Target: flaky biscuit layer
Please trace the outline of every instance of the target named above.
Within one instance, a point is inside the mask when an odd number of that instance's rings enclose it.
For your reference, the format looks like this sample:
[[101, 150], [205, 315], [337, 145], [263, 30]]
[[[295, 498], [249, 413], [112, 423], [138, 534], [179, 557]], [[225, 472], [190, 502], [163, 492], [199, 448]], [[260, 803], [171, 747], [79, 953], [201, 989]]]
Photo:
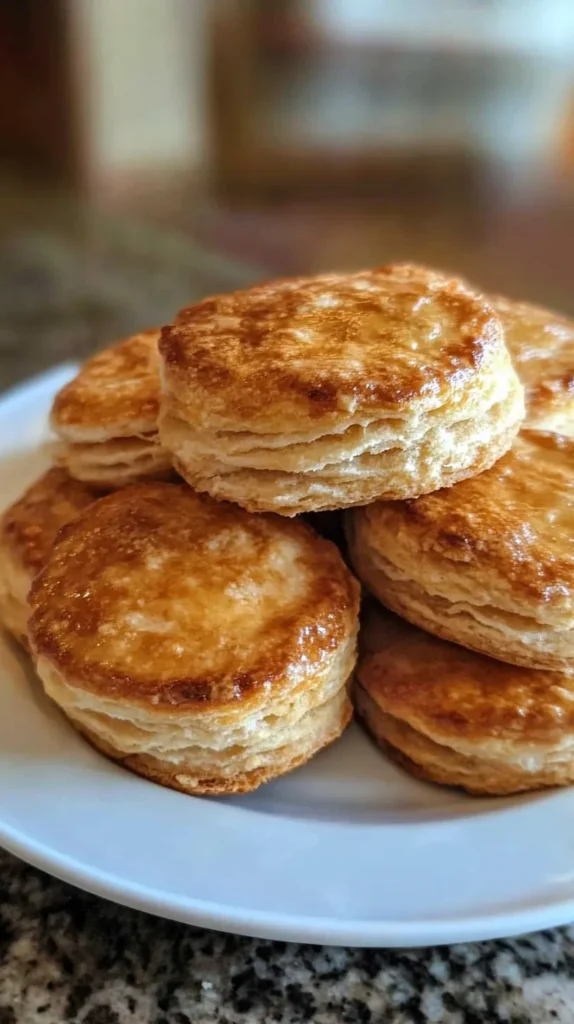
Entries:
[[490, 470], [472, 479], [413, 501], [375, 504], [350, 514], [347, 521], [352, 562], [363, 581], [385, 605], [426, 630], [507, 662], [528, 667], [568, 672], [574, 653], [574, 442], [562, 436], [523, 430], [510, 452]]
[[168, 452], [160, 445], [157, 433], [135, 437], [117, 438], [96, 443], [59, 444], [55, 449], [54, 454], [56, 462], [65, 468], [71, 476], [78, 480], [110, 490], [128, 485], [142, 480], [167, 479], [173, 474], [172, 460]]
[[122, 487], [142, 479], [165, 478], [171, 472], [171, 459], [160, 443], [157, 426], [160, 403], [159, 355], [158, 350], [159, 330], [154, 329], [131, 336], [99, 353], [84, 364], [74, 379], [64, 386], [55, 398], [51, 411], [50, 424], [59, 439], [55, 454], [57, 460], [74, 478], [108, 488]]
[[149, 483], [126, 488], [100, 500], [60, 533], [45, 567], [33, 585], [30, 598], [33, 612], [29, 630], [38, 671], [47, 691], [79, 730], [101, 749], [149, 777], [192, 792], [241, 791], [303, 761], [341, 731], [350, 716], [346, 687], [355, 662], [359, 591], [337, 548], [302, 522], [291, 523], [272, 516], [252, 516], [240, 508], [201, 497], [183, 485]]
[[360, 717], [382, 746], [415, 774], [445, 784], [462, 786], [473, 793], [503, 794], [574, 782], [574, 677], [504, 664], [434, 637], [387, 612], [371, 607], [366, 616], [353, 696]]
[[524, 386], [526, 394], [526, 425], [536, 429], [562, 433], [574, 437], [574, 322], [568, 318], [531, 304], [497, 296], [489, 298], [504, 327], [506, 342], [519, 377]]
[[31, 485], [3, 514], [0, 520], [0, 622], [22, 642], [26, 643], [26, 633], [29, 610], [27, 596], [33, 579], [45, 562], [59, 529], [97, 499], [103, 492], [73, 479], [64, 469], [52, 468]]
[[492, 465], [508, 448], [524, 414], [522, 391], [504, 344], [501, 324], [487, 302], [455, 279], [418, 267], [398, 266], [370, 272], [274, 282], [227, 296], [218, 296], [185, 310], [162, 332], [163, 384], [160, 436], [178, 470], [193, 487], [255, 511], [274, 511], [287, 516], [366, 503], [376, 499], [413, 496], [446, 486]]

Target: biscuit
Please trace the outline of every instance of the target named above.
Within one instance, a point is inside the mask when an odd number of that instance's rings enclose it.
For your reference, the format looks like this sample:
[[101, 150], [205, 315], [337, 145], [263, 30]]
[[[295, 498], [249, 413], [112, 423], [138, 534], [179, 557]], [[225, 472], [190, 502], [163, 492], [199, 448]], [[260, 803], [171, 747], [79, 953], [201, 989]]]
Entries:
[[170, 456], [160, 445], [157, 425], [160, 397], [158, 330], [150, 330], [130, 337], [99, 353], [83, 365], [76, 377], [59, 392], [54, 401], [51, 413], [51, 427], [60, 439], [55, 458], [74, 478], [110, 489], [148, 478], [167, 477], [171, 469]]
[[173, 325], [162, 330], [163, 390], [159, 437], [173, 454], [175, 468], [196, 490], [235, 502], [254, 512], [274, 511], [286, 516], [364, 504], [380, 498], [405, 498], [432, 491], [488, 468], [509, 448], [523, 415], [523, 393], [505, 346], [500, 321], [486, 301], [457, 280], [423, 268], [404, 265], [355, 274], [333, 274], [272, 282], [239, 292], [209, 298], [179, 313]]
[[272, 516], [251, 516], [239, 508], [196, 495], [183, 484], [144, 483], [117, 491], [95, 504], [60, 533], [46, 566], [32, 587], [29, 634], [45, 690], [92, 745], [141, 775], [187, 793], [243, 793], [305, 761], [340, 734], [352, 714], [346, 686], [355, 663], [359, 588], [335, 547], [302, 522], [290, 523]]
[[361, 643], [362, 649], [352, 695], [360, 719], [384, 750], [416, 776], [447, 785], [460, 786], [474, 794], [504, 795], [574, 782], [574, 678], [562, 674], [516, 667], [498, 662], [428, 634], [389, 613], [370, 609], [365, 620]]
[[475, 478], [412, 501], [375, 504], [347, 515], [346, 525], [351, 562], [363, 582], [387, 607], [432, 633], [511, 664], [552, 671], [570, 672], [574, 657], [574, 441], [557, 434], [523, 430], [508, 453], [493, 468]]
[[29, 613], [27, 597], [33, 579], [44, 564], [59, 529], [100, 496], [102, 492], [71, 478], [65, 470], [53, 467], [28, 488], [25, 493], [4, 512], [0, 520], [0, 621], [20, 642], [27, 643], [27, 624]]
[[519, 377], [524, 386], [526, 395], [526, 424], [536, 429], [548, 430], [574, 437], [574, 321], [537, 306], [496, 296], [489, 299], [504, 326], [506, 342]]

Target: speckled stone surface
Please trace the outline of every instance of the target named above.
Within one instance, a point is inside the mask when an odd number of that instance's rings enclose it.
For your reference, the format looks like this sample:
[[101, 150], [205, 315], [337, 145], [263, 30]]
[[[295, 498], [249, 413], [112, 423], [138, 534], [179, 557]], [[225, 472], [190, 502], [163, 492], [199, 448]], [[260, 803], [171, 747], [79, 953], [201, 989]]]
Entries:
[[17, 862], [7, 854], [0, 854], [0, 1024], [59, 1024], [70, 1021], [79, 1024], [277, 1024], [436, 1024], [570, 1024], [574, 1019], [574, 928], [508, 941], [409, 951], [357, 950], [297, 946], [225, 936], [151, 918], [79, 892]]
[[0, 389], [61, 362], [84, 357], [100, 347], [140, 328], [167, 323], [180, 308], [208, 294], [247, 285], [262, 274], [253, 268], [234, 265], [196, 247], [187, 240], [149, 231], [138, 225], [117, 225], [102, 218], [68, 214], [65, 230], [36, 229], [25, 232], [0, 232]]
[[[574, 1024], [574, 927], [512, 941], [403, 952], [312, 948], [224, 936], [150, 918], [83, 894], [0, 852], [0, 1024], [240, 1024], [298, 1024], [305, 1021], [334, 1024]], [[0, 389], [58, 362], [81, 357], [100, 345], [137, 328], [166, 321], [178, 307], [211, 292], [241, 286], [258, 276], [254, 271], [227, 265], [183, 241], [160, 238], [136, 227], [116, 229], [91, 218], [73, 218], [65, 232], [38, 231], [7, 236], [0, 244]]]

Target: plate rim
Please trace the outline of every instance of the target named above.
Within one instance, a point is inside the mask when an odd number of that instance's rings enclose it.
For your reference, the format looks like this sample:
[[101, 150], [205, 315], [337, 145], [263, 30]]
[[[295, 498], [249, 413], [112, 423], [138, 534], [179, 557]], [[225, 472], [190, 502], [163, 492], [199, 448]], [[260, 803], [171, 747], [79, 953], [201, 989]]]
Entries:
[[258, 939], [342, 947], [369, 948], [406, 948], [427, 947], [502, 939], [567, 925], [574, 921], [574, 899], [548, 902], [534, 909], [469, 916], [459, 922], [448, 918], [426, 922], [375, 921], [353, 920], [337, 922], [330, 918], [279, 915], [275, 912], [255, 911], [246, 912], [209, 901], [182, 896], [177, 899], [156, 889], [139, 885], [66, 857], [8, 827], [0, 820], [0, 845], [12, 855], [55, 878], [90, 894], [134, 910], [197, 927]]

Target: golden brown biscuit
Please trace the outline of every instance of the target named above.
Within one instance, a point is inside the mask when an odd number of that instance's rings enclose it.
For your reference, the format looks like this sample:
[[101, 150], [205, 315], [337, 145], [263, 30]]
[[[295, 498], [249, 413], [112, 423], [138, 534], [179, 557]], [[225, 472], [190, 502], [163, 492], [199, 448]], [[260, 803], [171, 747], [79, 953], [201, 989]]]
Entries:
[[271, 516], [253, 517], [238, 508], [198, 496], [185, 486], [149, 482], [118, 491], [91, 507], [60, 534], [46, 566], [31, 588], [30, 636], [45, 689], [75, 725], [96, 747], [140, 774], [190, 794], [244, 792], [301, 763], [339, 735], [351, 716], [346, 686], [354, 665], [358, 616], [358, 587], [335, 547], [302, 523], [287, 523]]
[[427, 631], [512, 664], [564, 672], [570, 671], [574, 657], [574, 442], [562, 436], [544, 432], [522, 431], [509, 453], [490, 470], [470, 480], [413, 501], [376, 504], [349, 514], [347, 524], [351, 561], [363, 582], [385, 605]]
[[161, 443], [172, 452], [176, 468], [196, 490], [236, 502], [254, 512], [273, 510], [285, 516], [368, 503], [378, 498], [403, 498], [431, 491], [488, 468], [507, 450], [523, 416], [523, 393], [505, 348], [501, 324], [488, 303], [457, 280], [423, 268], [400, 265], [356, 274], [333, 274], [272, 282], [244, 291], [210, 298], [181, 312], [172, 326], [163, 329], [160, 345], [164, 383], [160, 428]]
[[171, 469], [171, 458], [160, 445], [157, 427], [160, 397], [158, 330], [150, 330], [130, 337], [101, 352], [84, 364], [76, 377], [59, 392], [54, 401], [51, 414], [51, 426], [62, 442], [58, 450], [58, 460], [75, 478], [111, 489], [142, 479], [168, 476]]
[[100, 496], [102, 492], [71, 478], [64, 469], [52, 468], [27, 489], [25, 493], [4, 512], [0, 520], [0, 622], [22, 642], [27, 643], [27, 623], [29, 612], [27, 597], [33, 579], [44, 564], [59, 529]]
[[438, 783], [461, 786], [470, 792], [502, 795], [574, 782], [574, 677], [506, 665], [432, 636], [389, 613], [371, 608], [366, 616], [361, 645], [363, 649], [356, 672], [353, 698], [357, 711], [371, 734], [390, 755], [415, 775]]
[[503, 323], [506, 341], [517, 372], [525, 388], [526, 396], [526, 425], [537, 429], [554, 431], [574, 437], [574, 321], [537, 306], [496, 296], [489, 299]]

